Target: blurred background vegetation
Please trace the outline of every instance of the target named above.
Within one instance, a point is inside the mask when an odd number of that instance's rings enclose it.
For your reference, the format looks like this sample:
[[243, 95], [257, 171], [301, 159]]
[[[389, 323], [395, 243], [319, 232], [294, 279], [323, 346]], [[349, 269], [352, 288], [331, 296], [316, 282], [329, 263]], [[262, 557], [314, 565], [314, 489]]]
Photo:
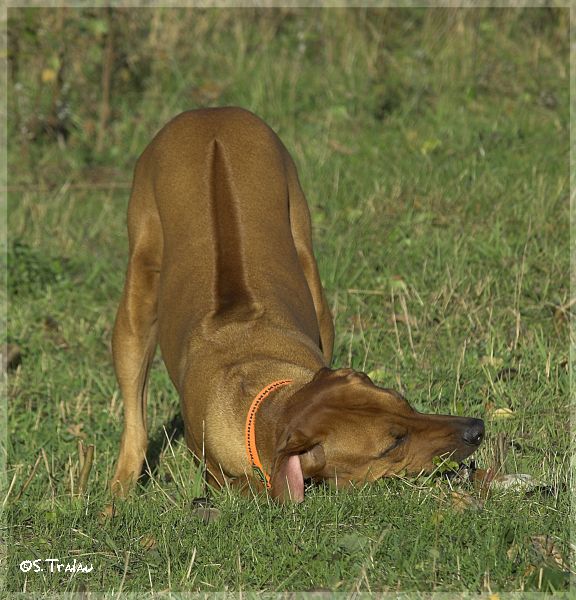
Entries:
[[[554, 87], [559, 75], [567, 82], [568, 11], [548, 7], [539, 9], [365, 8], [346, 9], [248, 8], [231, 9], [127, 8], [18, 8], [9, 10], [9, 94], [10, 184], [28, 182], [47, 184], [73, 180], [96, 184], [126, 183], [127, 172], [153, 132], [181, 110], [212, 105], [238, 104], [253, 110], [290, 138], [297, 122], [300, 131], [309, 124], [313, 134], [341, 128], [352, 133], [388, 122], [414, 120], [432, 114], [445, 119], [439, 99], [449, 94], [472, 112], [486, 111], [490, 102], [498, 102], [501, 111], [516, 110], [519, 103], [545, 111], [557, 108], [561, 101]], [[522, 67], [531, 69], [529, 80], [515, 76]], [[350, 149], [333, 142], [333, 151], [346, 154]], [[434, 151], [437, 142], [430, 140], [424, 151]], [[534, 40], [526, 53], [526, 40]]]

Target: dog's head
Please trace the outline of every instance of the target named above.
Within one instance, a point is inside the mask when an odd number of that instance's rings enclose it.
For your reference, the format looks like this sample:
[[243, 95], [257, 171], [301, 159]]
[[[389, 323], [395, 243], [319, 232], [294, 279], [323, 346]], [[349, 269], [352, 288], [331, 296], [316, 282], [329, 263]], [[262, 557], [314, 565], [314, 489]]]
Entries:
[[287, 412], [286, 425], [277, 434], [278, 442], [272, 470], [271, 495], [281, 500], [302, 501], [304, 494], [304, 478], [310, 478], [331, 481], [341, 486], [354, 482], [372, 481], [384, 477], [402, 473], [416, 474], [433, 470], [435, 457], [448, 457], [455, 461], [462, 461], [476, 450], [483, 439], [484, 425], [480, 419], [419, 413], [397, 392], [375, 386], [367, 375], [349, 369], [331, 370], [326, 368], [319, 371], [311, 382], [299, 390], [294, 396]]

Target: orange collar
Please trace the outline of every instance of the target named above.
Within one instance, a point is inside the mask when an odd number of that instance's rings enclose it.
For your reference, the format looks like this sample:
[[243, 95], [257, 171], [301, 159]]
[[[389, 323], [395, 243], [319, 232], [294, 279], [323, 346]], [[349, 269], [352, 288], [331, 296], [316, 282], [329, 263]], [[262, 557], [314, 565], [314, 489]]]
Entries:
[[257, 477], [265, 484], [268, 490], [271, 486], [269, 474], [265, 472], [262, 464], [260, 460], [256, 445], [255, 424], [255, 416], [262, 402], [274, 391], [279, 388], [292, 383], [292, 380], [279, 380], [270, 384], [260, 391], [258, 395], [254, 398], [247, 415], [245, 430], [245, 440], [247, 453], [249, 461]]

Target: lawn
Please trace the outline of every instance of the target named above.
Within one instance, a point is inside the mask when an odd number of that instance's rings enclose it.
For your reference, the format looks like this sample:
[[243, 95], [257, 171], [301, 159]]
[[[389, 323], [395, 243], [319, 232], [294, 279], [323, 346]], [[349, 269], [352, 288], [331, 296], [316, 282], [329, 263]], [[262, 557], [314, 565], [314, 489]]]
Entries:
[[[570, 479], [569, 320], [572, 306], [569, 277], [569, 14], [567, 9], [14, 9], [9, 10], [8, 344], [18, 345], [22, 358], [7, 373], [7, 458], [4, 499], [5, 591], [43, 593], [73, 591], [143, 592], [178, 591], [499, 592], [568, 590], [570, 578]], [[315, 251], [337, 330], [333, 366], [362, 369], [384, 386], [399, 389], [418, 410], [480, 417], [486, 421], [487, 439], [475, 458], [479, 469], [497, 469], [499, 476], [530, 475], [528, 484], [510, 488], [443, 476], [388, 480], [346, 491], [311, 485], [303, 505], [276, 506], [265, 497], [245, 498], [227, 490], [206, 489], [178, 431], [178, 400], [158, 355], [153, 368], [148, 418], [155, 470], [130, 499], [119, 503], [114, 519], [101, 519], [121, 433], [122, 408], [110, 356], [110, 338], [127, 259], [125, 217], [132, 167], [148, 141], [168, 119], [185, 109], [238, 104], [255, 112], [276, 130], [296, 161], [313, 218]], [[83, 490], [79, 491], [82, 453], [78, 445], [94, 446], [94, 462]], [[91, 568], [90, 572], [69, 572], [75, 561]], [[195, 500], [208, 495], [209, 509]]]

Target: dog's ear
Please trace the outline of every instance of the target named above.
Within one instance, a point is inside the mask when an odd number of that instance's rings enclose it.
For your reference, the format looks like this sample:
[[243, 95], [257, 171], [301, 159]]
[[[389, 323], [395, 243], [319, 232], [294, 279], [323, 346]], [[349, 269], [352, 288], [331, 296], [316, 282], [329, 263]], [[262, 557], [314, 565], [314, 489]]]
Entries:
[[323, 379], [328, 376], [333, 372], [330, 368], [326, 367], [322, 367], [322, 368], [318, 370], [314, 376], [312, 381], [318, 381]]
[[319, 442], [299, 429], [287, 434], [281, 446], [277, 451], [271, 475], [271, 496], [281, 502], [300, 502], [304, 500], [304, 479], [313, 476], [321, 471], [324, 467], [326, 462], [323, 447]]

